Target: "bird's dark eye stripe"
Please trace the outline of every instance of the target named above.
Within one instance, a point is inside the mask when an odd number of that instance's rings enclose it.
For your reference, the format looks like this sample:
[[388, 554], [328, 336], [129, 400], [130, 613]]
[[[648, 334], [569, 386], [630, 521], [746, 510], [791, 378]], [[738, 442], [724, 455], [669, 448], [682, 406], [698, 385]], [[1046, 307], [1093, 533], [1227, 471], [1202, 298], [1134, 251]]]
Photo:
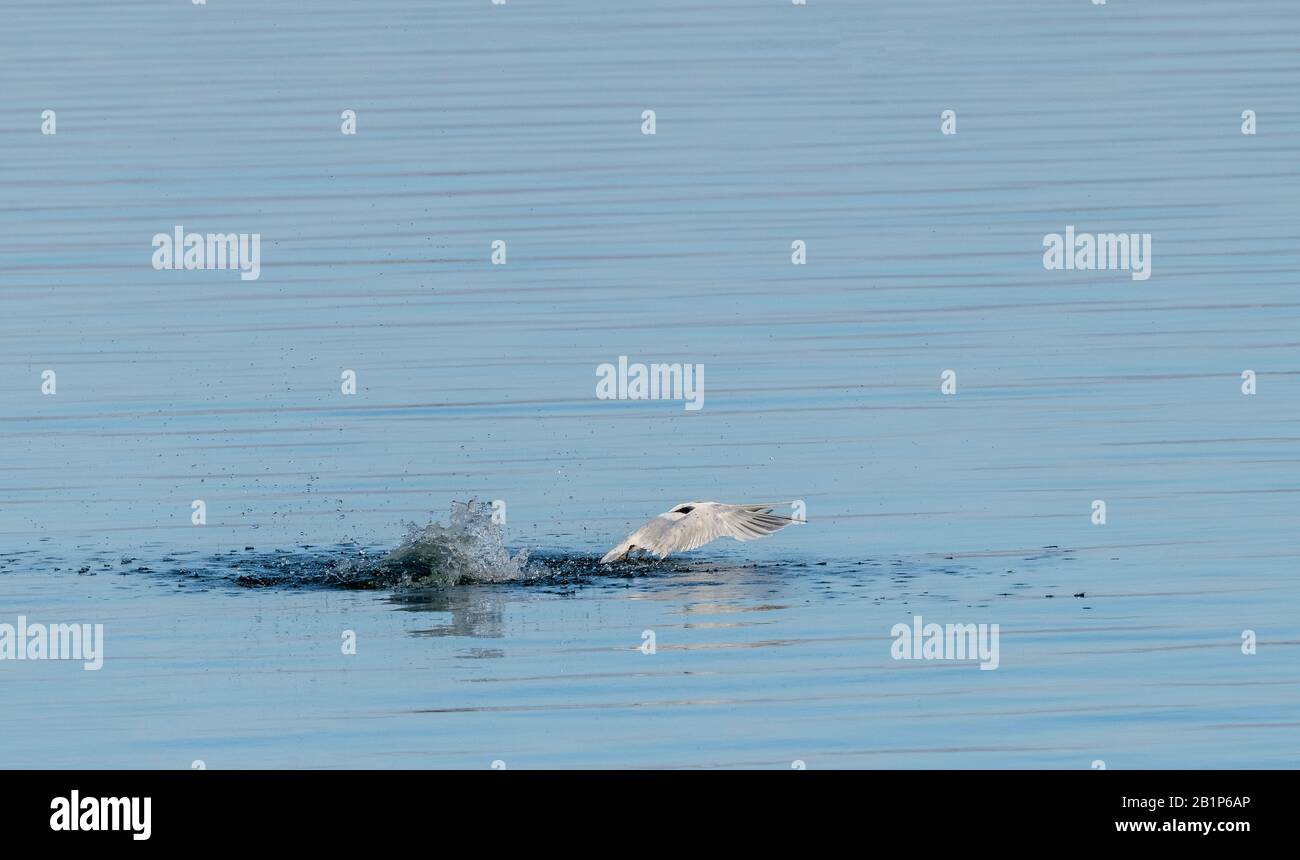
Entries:
[[693, 506], [683, 506], [673, 511], [682, 514], [688, 514], [694, 509]]

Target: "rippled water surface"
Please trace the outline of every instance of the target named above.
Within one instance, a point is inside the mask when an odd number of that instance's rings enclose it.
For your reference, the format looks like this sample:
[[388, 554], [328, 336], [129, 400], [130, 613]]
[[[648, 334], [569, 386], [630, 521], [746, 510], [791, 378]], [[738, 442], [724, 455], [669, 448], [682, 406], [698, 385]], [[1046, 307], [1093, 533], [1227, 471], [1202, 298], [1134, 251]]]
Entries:
[[[89, 673], [76, 662], [0, 661], [0, 742], [0, 767], [491, 767], [956, 767], [1300, 767], [1296, 538], [1300, 419], [1297, 181], [1300, 11], [1293, 2], [831, 2], [403, 2], [54, 4], [13, 0], [0, 40], [0, 621], [103, 623], [105, 666]], [[689, 555], [605, 568], [596, 559], [642, 521], [682, 501], [803, 500], [809, 522], [756, 543], [717, 542]], [[619, 358], [705, 364], [705, 407], [595, 399], [596, 367]], [[150, 237], [173, 229], [262, 234], [262, 275], [152, 270]], [[1152, 233], [1153, 274], [1043, 270], [1042, 237], [1065, 230]], [[891, 659], [891, 629], [913, 619], [1000, 625], [1000, 665]], [[462, 545], [448, 511], [468, 499], [504, 501], [505, 524]], [[358, 135], [339, 134], [342, 110], [357, 111]], [[939, 114], [956, 110], [958, 134], [940, 135]], [[792, 241], [807, 242], [808, 265], [790, 265]], [[38, 133], [45, 109], [57, 110], [57, 135]], [[508, 242], [508, 264], [488, 261], [496, 239]], [[940, 394], [942, 371], [956, 371], [957, 394]], [[1246, 109], [1257, 113], [1258, 134], [1240, 134]], [[41, 394], [43, 371], [57, 372], [57, 394]], [[656, 135], [640, 134], [645, 109], [656, 111]], [[340, 393], [343, 371], [356, 372], [357, 394]], [[1245, 369], [1257, 373], [1257, 394], [1240, 392]]]

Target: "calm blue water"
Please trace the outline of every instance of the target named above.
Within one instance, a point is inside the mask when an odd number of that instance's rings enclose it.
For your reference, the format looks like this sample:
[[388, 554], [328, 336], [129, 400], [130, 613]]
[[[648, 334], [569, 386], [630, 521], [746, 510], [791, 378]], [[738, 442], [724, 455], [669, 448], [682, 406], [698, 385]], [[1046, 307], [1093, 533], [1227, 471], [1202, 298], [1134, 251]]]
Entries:
[[[1297, 181], [1300, 8], [1291, 2], [830, 2], [401, 2], [56, 4], [10, 0], [0, 43], [0, 622], [103, 623], [105, 667], [88, 673], [76, 662], [0, 661], [0, 743], [0, 767], [421, 767], [861, 767], [1300, 767], [1296, 538], [1300, 419]], [[445, 521], [453, 500], [504, 500], [506, 546], [552, 560], [562, 573], [527, 582], [355, 590], [330, 587], [339, 564], [397, 546], [410, 523]], [[682, 501], [805, 501], [809, 522], [756, 543], [720, 542], [668, 562], [603, 572], [591, 562], [644, 520]], [[890, 627], [919, 614], [928, 621], [1000, 625], [1000, 665], [892, 660]], [[1045, 271], [1041, 240], [1070, 226], [1081, 232], [1152, 234], [1152, 278], [1134, 282], [1126, 271]], [[153, 270], [151, 236], [173, 230], [261, 233], [261, 273]], [[618, 360], [704, 363], [706, 403], [596, 400], [596, 366]], [[341, 111], [356, 111], [357, 135], [340, 134]], [[791, 265], [792, 241], [807, 242], [807, 265]], [[957, 112], [957, 134], [940, 134], [942, 111]], [[57, 134], [40, 134], [43, 110], [57, 112]], [[492, 241], [507, 242], [507, 264], [490, 263]], [[356, 372], [357, 394], [340, 393], [342, 371]], [[940, 393], [942, 371], [956, 371], [957, 393]], [[192, 501], [206, 502], [207, 524], [191, 524]], [[1257, 134], [1242, 135], [1242, 111], [1256, 112]], [[357, 653], [341, 654], [342, 631], [356, 632]], [[642, 111], [656, 111], [656, 134], [642, 135]], [[57, 373], [57, 394], [41, 394], [44, 370]], [[1257, 654], [1242, 654], [1242, 631], [1257, 634]]]

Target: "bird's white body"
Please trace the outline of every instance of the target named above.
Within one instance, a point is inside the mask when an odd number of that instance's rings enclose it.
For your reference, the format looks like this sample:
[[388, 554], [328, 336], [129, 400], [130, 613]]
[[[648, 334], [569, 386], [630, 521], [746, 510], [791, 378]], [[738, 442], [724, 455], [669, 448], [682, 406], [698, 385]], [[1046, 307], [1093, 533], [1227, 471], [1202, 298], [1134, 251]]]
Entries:
[[671, 553], [695, 549], [720, 537], [732, 537], [743, 542], [764, 537], [796, 521], [772, 513], [774, 506], [769, 504], [733, 505], [714, 502], [688, 502], [677, 506], [655, 517], [629, 535], [601, 559], [603, 564], [627, 558], [635, 550], [663, 559]]

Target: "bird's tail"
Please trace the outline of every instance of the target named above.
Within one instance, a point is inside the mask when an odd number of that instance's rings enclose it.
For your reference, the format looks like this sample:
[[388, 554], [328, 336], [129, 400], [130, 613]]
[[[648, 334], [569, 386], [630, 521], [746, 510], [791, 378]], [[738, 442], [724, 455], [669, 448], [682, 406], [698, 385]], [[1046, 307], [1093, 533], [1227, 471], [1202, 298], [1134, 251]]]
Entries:
[[791, 507], [795, 503], [791, 501], [772, 503], [757, 503], [734, 505], [733, 507], [749, 512], [763, 515], [768, 519], [778, 519], [790, 523], [806, 523], [806, 519], [775, 514], [773, 510], [780, 507]]

